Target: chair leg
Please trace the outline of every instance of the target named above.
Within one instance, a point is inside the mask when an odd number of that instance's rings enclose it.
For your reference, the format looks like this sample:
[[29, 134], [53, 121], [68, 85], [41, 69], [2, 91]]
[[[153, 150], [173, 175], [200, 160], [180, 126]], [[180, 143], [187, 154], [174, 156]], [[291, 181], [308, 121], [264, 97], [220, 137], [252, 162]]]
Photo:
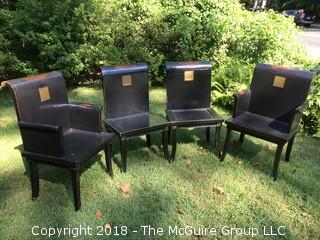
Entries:
[[39, 176], [37, 163], [31, 160], [28, 160], [29, 164], [30, 178], [31, 182], [32, 196], [32, 200], [34, 200], [38, 197], [39, 193]]
[[241, 132], [239, 139], [240, 145], [242, 145], [243, 141], [244, 141], [245, 133]]
[[230, 142], [231, 136], [231, 128], [227, 128], [226, 139], [225, 138], [224, 148], [222, 154], [220, 158], [220, 161], [224, 161], [228, 148]]
[[168, 132], [169, 130], [167, 129], [163, 131], [162, 132], [162, 142], [164, 153], [165, 158], [170, 162], [170, 158], [168, 148]]
[[150, 134], [146, 134], [146, 144], [149, 149], [151, 145], [151, 138]]
[[112, 144], [110, 143], [111, 144], [107, 144], [104, 149], [105, 154], [105, 158], [107, 170], [108, 174], [109, 172], [110, 177], [113, 177], [112, 160]]
[[276, 151], [273, 167], [272, 175], [274, 179], [275, 182], [277, 180], [278, 172], [278, 171], [280, 160], [281, 155], [283, 147], [283, 144], [278, 144]]
[[170, 144], [171, 138], [171, 125], [168, 129], [168, 144]]
[[172, 162], [175, 158], [176, 152], [176, 148], [177, 142], [175, 141], [177, 141], [176, 137], [177, 133], [177, 129], [176, 127], [172, 127], [171, 131], [172, 133], [172, 147], [171, 160]]
[[206, 142], [209, 143], [210, 143], [210, 127], [206, 127], [205, 131], [206, 129]]
[[80, 210], [81, 206], [80, 191], [80, 172], [79, 168], [72, 168], [71, 170], [71, 174], [73, 190], [74, 203], [75, 211], [76, 211]]
[[288, 162], [289, 162], [290, 157], [292, 149], [293, 144], [295, 139], [295, 136], [293, 136], [288, 143], [286, 150], [285, 160]]
[[127, 165], [126, 150], [126, 140], [125, 138], [121, 138], [120, 141], [121, 156], [122, 168], [122, 172], [124, 172], [125, 173], [127, 169]]
[[215, 147], [218, 153], [218, 156], [220, 157], [222, 156], [221, 149], [220, 138], [221, 134], [220, 136], [221, 132], [221, 124], [220, 124], [216, 126], [215, 133]]

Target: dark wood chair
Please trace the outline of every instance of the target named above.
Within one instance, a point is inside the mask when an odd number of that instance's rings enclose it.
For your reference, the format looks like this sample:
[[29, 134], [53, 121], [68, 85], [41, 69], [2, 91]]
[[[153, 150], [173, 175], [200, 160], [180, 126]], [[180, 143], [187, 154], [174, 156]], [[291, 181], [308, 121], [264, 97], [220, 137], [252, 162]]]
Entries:
[[68, 103], [67, 91], [64, 78], [60, 72], [50, 72], [50, 73], [8, 81], [4, 83], [11, 91], [14, 99], [17, 116], [24, 149], [21, 154], [27, 159], [29, 166], [33, 200], [39, 196], [39, 177], [37, 164], [39, 163], [66, 168], [71, 170], [75, 210], [79, 210], [81, 206], [80, 193], [80, 172], [81, 168], [87, 161], [101, 150], [105, 150], [107, 170], [112, 177], [112, 173], [111, 148], [111, 142], [113, 134], [101, 132], [101, 106], [84, 103]]
[[227, 127], [227, 132], [221, 161], [223, 161], [227, 152], [231, 137], [231, 131], [234, 130], [240, 132], [240, 137], [237, 145], [241, 145], [246, 134], [277, 144], [277, 148], [274, 161], [272, 174], [275, 181], [277, 178], [280, 158], [284, 145], [288, 142], [285, 159], [289, 161], [290, 155], [295, 137], [299, 127], [299, 121], [306, 103], [308, 92], [313, 76], [312, 72], [297, 70], [292, 70], [282, 67], [263, 64], [257, 64], [253, 76], [250, 90], [240, 92], [235, 95], [235, 104], [232, 118], [226, 121]]
[[215, 146], [219, 156], [221, 155], [220, 144], [220, 130], [224, 119], [210, 107], [211, 97], [211, 64], [208, 62], [166, 62], [167, 94], [167, 108], [166, 112], [167, 118], [170, 122], [172, 139], [172, 151], [171, 158], [174, 159], [176, 152], [176, 136], [177, 128], [193, 128], [198, 127], [205, 128], [206, 132], [206, 140], [210, 143], [210, 127], [215, 127]]
[[121, 170], [125, 173], [127, 168], [126, 145], [126, 139], [133, 138], [142, 135], [146, 135], [147, 145], [149, 147], [151, 143], [150, 132], [161, 131], [162, 133], [162, 143], [165, 157], [169, 160], [168, 145], [168, 135], [169, 123], [165, 118], [153, 113], [149, 112], [148, 64], [136, 64], [134, 65], [127, 65], [112, 67], [105, 67], [101, 69], [103, 77], [103, 84], [105, 104], [105, 112], [106, 118], [104, 122], [107, 128], [110, 128], [120, 138], [121, 156]]

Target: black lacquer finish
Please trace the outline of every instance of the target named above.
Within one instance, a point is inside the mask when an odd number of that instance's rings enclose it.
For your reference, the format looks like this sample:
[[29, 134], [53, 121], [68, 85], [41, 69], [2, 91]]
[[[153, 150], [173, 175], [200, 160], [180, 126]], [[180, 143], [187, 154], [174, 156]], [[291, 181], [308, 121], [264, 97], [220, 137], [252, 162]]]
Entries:
[[277, 179], [279, 162], [283, 146], [289, 141], [286, 152], [286, 161], [289, 161], [291, 151], [294, 139], [299, 127], [299, 123], [302, 112], [306, 104], [306, 100], [308, 92], [313, 76], [312, 72], [297, 70], [292, 70], [282, 67], [263, 64], [257, 64], [253, 76], [250, 90], [243, 91], [235, 95], [235, 103], [233, 117], [226, 121], [227, 127], [227, 134], [221, 161], [224, 160], [231, 137], [231, 131], [234, 130], [241, 133], [239, 141], [239, 146], [243, 141], [246, 134], [277, 144], [277, 149], [272, 174], [275, 180]]
[[178, 127], [206, 127], [206, 140], [210, 142], [210, 127], [215, 126], [216, 128], [215, 145], [220, 157], [220, 131], [223, 118], [217, 114], [214, 110], [210, 108], [211, 97], [211, 64], [208, 62], [168, 62], [166, 65], [167, 91], [167, 112], [166, 110], [167, 119], [170, 121], [172, 134], [172, 152], [171, 156], [174, 160], [176, 151], [176, 132]]
[[142, 135], [146, 135], [147, 146], [151, 145], [150, 133], [156, 131], [162, 131], [163, 140], [162, 140], [165, 157], [169, 160], [167, 141], [169, 125], [168, 121], [164, 118], [156, 114], [149, 112], [149, 98], [148, 75], [148, 68], [147, 64], [136, 64], [134, 65], [125, 65], [113, 67], [105, 67], [101, 69], [103, 77], [103, 84], [105, 104], [105, 112], [106, 118], [104, 122], [106, 126], [119, 136], [120, 140], [122, 171], [126, 172], [127, 167], [126, 146], [126, 139], [136, 137]]
[[50, 73], [8, 81], [4, 83], [9, 87], [14, 98], [16, 111], [24, 148], [22, 155], [26, 158], [29, 163], [29, 167], [32, 192], [32, 199], [38, 197], [39, 191], [39, 177], [37, 163], [41, 163], [70, 169], [71, 173], [75, 205], [75, 210], [79, 210], [81, 206], [80, 195], [80, 173], [83, 162], [84, 163], [101, 150], [107, 151], [106, 158], [108, 172], [112, 177], [111, 154], [110, 144], [113, 134], [101, 132], [101, 106], [91, 105], [93, 104], [71, 103], [68, 102], [67, 91], [64, 78], [60, 72], [50, 72]]

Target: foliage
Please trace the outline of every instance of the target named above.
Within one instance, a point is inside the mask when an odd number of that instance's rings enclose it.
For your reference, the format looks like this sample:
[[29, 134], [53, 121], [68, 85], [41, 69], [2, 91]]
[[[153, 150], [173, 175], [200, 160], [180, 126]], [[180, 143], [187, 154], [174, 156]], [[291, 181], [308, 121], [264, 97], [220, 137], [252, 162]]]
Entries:
[[311, 135], [315, 134], [319, 131], [320, 127], [320, 65], [319, 65], [314, 68], [314, 70], [317, 74], [315, 77], [311, 86], [308, 98], [308, 106], [304, 112], [304, 115], [302, 119], [303, 127], [305, 132]]

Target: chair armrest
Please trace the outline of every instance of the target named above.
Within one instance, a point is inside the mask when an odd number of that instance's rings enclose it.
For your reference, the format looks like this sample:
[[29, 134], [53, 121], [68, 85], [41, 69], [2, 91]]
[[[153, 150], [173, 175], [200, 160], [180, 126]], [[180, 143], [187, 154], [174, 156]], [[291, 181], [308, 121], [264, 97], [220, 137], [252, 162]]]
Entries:
[[290, 119], [289, 126], [289, 131], [292, 132], [296, 130], [299, 126], [300, 120], [304, 110], [307, 105], [307, 102], [304, 103], [296, 108], [293, 112]]
[[21, 121], [20, 120], [19, 125], [25, 151], [28, 152], [47, 155], [61, 157], [64, 153], [63, 132], [61, 127], [59, 126], [43, 124], [33, 123]]
[[101, 105], [97, 105], [84, 103], [71, 103], [70, 105], [69, 103], [70, 109], [70, 117], [71, 127], [76, 129], [95, 132], [101, 132], [101, 113], [102, 107]]
[[239, 92], [234, 95], [234, 106], [233, 117], [236, 117], [248, 111], [249, 106], [251, 97], [251, 91], [249, 90], [244, 90]]

